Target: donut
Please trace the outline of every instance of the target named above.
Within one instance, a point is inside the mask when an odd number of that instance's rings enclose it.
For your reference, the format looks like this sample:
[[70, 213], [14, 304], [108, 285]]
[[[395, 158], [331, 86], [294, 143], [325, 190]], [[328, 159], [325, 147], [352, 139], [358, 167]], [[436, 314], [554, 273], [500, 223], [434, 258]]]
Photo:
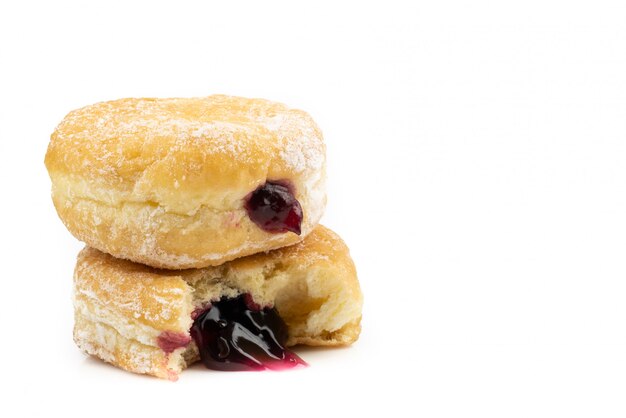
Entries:
[[216, 95], [202, 98], [138, 99], [132, 98], [99, 103], [70, 112], [54, 130], [44, 159], [52, 182], [52, 198], [59, 217], [74, 236], [89, 246], [117, 257], [159, 268], [180, 269], [215, 266], [236, 258], [297, 243], [313, 230], [323, 213], [326, 201], [325, 186], [325, 147], [320, 129], [307, 113], [267, 100]]
[[314, 346], [339, 346], [352, 344], [359, 336], [363, 300], [355, 268], [347, 247], [338, 235], [319, 224], [303, 241], [295, 245], [238, 259], [219, 266], [175, 271], [159, 269], [115, 258], [88, 246], [79, 253], [75, 271], [73, 296], [75, 315], [74, 340], [82, 351], [128, 371], [176, 380], [183, 369], [200, 359], [210, 369], [227, 370], [273, 369], [296, 366], [304, 362], [298, 356], [286, 348], [299, 344]]

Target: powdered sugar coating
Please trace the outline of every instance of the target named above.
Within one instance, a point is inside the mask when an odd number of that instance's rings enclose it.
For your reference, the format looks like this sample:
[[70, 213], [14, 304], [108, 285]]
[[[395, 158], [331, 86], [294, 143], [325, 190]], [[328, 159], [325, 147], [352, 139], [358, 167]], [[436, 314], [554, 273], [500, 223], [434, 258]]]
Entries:
[[[288, 108], [284, 105], [261, 99], [251, 99], [217, 95], [204, 98], [140, 99], [125, 99], [99, 103], [78, 109], [68, 114], [53, 134], [49, 153], [54, 153], [56, 147], [62, 147], [64, 152], [63, 160], [59, 166], [65, 165], [69, 168], [79, 168], [86, 174], [114, 175], [126, 179], [126, 174], [133, 174], [133, 170], [124, 170], [125, 166], [135, 160], [146, 168], [153, 162], [191, 147], [200, 150], [203, 156], [221, 156], [235, 159], [242, 164], [256, 164], [259, 158], [257, 148], [266, 147], [273, 159], [278, 158], [288, 169], [299, 172], [309, 169], [318, 170], [324, 162], [324, 148], [319, 128], [305, 112]], [[145, 150], [158, 152], [143, 152], [132, 145], [137, 141]], [[77, 155], [81, 157], [79, 161], [72, 161]]]
[[86, 247], [79, 255], [74, 279], [75, 341], [82, 350], [127, 370], [175, 379], [181, 369], [199, 359], [194, 342], [187, 344], [193, 313], [222, 298], [231, 298], [241, 294], [249, 294], [254, 302], [262, 306], [275, 306], [287, 324], [289, 335], [287, 346], [299, 344], [332, 346], [350, 344], [359, 337], [362, 297], [355, 268], [346, 245], [337, 235], [320, 225], [304, 240], [297, 244], [267, 253], [260, 253], [214, 267], [179, 271], [159, 270], [119, 259]]
[[[157, 267], [174, 268], [200, 267], [220, 264], [231, 259], [296, 243], [318, 223], [325, 206], [325, 148], [320, 130], [308, 114], [268, 100], [221, 96], [212, 96], [204, 98], [176, 99], [124, 99], [96, 104], [70, 112], [53, 133], [45, 161], [53, 183], [53, 200], [63, 222], [75, 236], [89, 245], [116, 256]], [[250, 223], [243, 207], [244, 196], [270, 180], [286, 180], [295, 186], [296, 196], [304, 211], [303, 236], [269, 235]]]

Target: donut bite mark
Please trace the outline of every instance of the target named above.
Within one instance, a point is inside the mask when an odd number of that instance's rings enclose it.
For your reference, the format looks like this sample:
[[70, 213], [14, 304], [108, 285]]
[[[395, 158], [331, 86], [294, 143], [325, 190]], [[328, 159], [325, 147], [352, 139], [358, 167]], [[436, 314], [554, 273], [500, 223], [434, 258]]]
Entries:
[[113, 257], [88, 247], [79, 254], [74, 277], [75, 342], [85, 352], [128, 371], [175, 380], [183, 369], [200, 360], [209, 368], [221, 370], [252, 370], [294, 367], [304, 362], [288, 348], [298, 344], [317, 346], [338, 346], [351, 344], [359, 338], [362, 298], [355, 268], [347, 247], [337, 235], [323, 226], [318, 226], [303, 241], [295, 245], [238, 259], [220, 266], [176, 271], [157, 269]]

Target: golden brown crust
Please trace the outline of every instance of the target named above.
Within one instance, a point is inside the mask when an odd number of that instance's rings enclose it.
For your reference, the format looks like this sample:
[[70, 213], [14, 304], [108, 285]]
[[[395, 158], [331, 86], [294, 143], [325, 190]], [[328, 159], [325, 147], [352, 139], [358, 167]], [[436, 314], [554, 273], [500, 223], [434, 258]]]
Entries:
[[148, 345], [122, 335], [113, 327], [104, 323], [91, 320], [84, 316], [79, 312], [75, 313], [74, 339], [81, 349], [85, 352], [125, 370], [141, 374], [147, 374], [170, 380], [176, 380], [180, 372], [185, 366], [184, 360], [176, 356], [170, 356], [158, 347]]
[[180, 336], [182, 341], [189, 338], [192, 310], [210, 301], [243, 293], [250, 293], [255, 301], [264, 305], [274, 304], [289, 327], [289, 346], [299, 344], [333, 346], [351, 344], [359, 337], [362, 297], [355, 269], [347, 247], [337, 235], [320, 225], [305, 240], [293, 246], [236, 260], [222, 266], [178, 271], [160, 270], [116, 258], [88, 247], [79, 254], [75, 273], [74, 290], [76, 322], [74, 334], [76, 343], [86, 352], [129, 371], [174, 379], [187, 364], [197, 359], [196, 349], [193, 343], [166, 354], [159, 346], [159, 337], [166, 333]]
[[[45, 161], [52, 181], [52, 197], [60, 218], [74, 235], [91, 246], [119, 257], [161, 268], [184, 268], [217, 265], [235, 258], [296, 243], [309, 233], [321, 217], [325, 204], [325, 148], [320, 130], [307, 113], [271, 101], [224, 96], [211, 96], [202, 98], [178, 99], [125, 99], [95, 104], [70, 112], [52, 134]], [[292, 233], [271, 234], [262, 230], [249, 220], [242, 205], [245, 196], [268, 180], [287, 180], [292, 183], [304, 213], [301, 238]]]

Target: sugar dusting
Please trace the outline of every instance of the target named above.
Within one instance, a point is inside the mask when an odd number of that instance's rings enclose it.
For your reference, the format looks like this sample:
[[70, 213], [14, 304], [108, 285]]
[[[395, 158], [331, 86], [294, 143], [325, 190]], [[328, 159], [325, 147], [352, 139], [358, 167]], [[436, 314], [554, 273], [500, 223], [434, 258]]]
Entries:
[[67, 115], [54, 132], [51, 150], [58, 146], [70, 156], [66, 161], [69, 165], [73, 154], [83, 153], [90, 157], [81, 160], [82, 168], [102, 174], [116, 172], [128, 161], [123, 143], [140, 138], [149, 147], [161, 141], [169, 150], [184, 149], [190, 142], [201, 143], [205, 155], [227, 154], [244, 163], [252, 158], [246, 149], [262, 141], [278, 145], [278, 155], [288, 167], [299, 173], [307, 169], [319, 170], [324, 160], [324, 150], [321, 134], [314, 122], [306, 113], [289, 108], [282, 104], [261, 99], [251, 99], [216, 95], [203, 98], [141, 99], [125, 99], [99, 103], [76, 110]]
[[[304, 242], [251, 258], [248, 263], [227, 265], [210, 268], [175, 272], [190, 286], [170, 288], [170, 295], [183, 295], [192, 290], [194, 299], [187, 299], [185, 303], [189, 308], [185, 314], [190, 317], [193, 308], [224, 296], [232, 297], [243, 292], [251, 292], [254, 301], [278, 302], [280, 293], [287, 295], [295, 289], [286, 287], [286, 283], [306, 283], [305, 287], [297, 286], [297, 290], [318, 301], [322, 295], [326, 301], [321, 308], [310, 312], [308, 318], [299, 324], [290, 324], [290, 345], [297, 343], [330, 345], [351, 343], [358, 335], [362, 299], [357, 296], [347, 296], [345, 292], [355, 292], [349, 279], [338, 279], [335, 274], [327, 275], [325, 271], [336, 273], [340, 263], [328, 271], [326, 262], [331, 254], [347, 252], [347, 248], [338, 236], [320, 226]], [[181, 332], [172, 332], [166, 327], [148, 328], [129, 318], [122, 311], [128, 307], [126, 293], [128, 283], [140, 283], [144, 293], [152, 289], [155, 283], [169, 279], [173, 273], [161, 270], [157, 275], [145, 276], [143, 268], [115, 259], [87, 248], [79, 258], [75, 280], [75, 312], [78, 326], [75, 330], [76, 343], [84, 350], [118, 366], [139, 373], [148, 373], [163, 377], [176, 378], [180, 368], [192, 363], [198, 357], [188, 356], [196, 348], [192, 342], [187, 347], [188, 351], [178, 350], [187, 344], [188, 334]], [[150, 297], [159, 305], [169, 299], [157, 293]], [[322, 294], [309, 287], [313, 282], [321, 285]], [[171, 350], [172, 354], [163, 359], [163, 355]], [[185, 356], [186, 362], [179, 363], [181, 356]], [[105, 297], [104, 292], [115, 292]], [[105, 290], [100, 285], [107, 282]]]
[[[242, 177], [241, 183], [264, 180], [268, 172], [279, 172], [298, 185], [300, 201], [305, 213], [303, 233], [310, 231], [321, 217], [325, 204], [324, 170], [325, 150], [320, 130], [308, 114], [281, 104], [264, 100], [211, 95], [204, 98], [174, 99], [125, 99], [94, 104], [71, 112], [56, 129], [52, 137], [46, 161], [51, 171], [55, 201], [67, 206], [66, 213], [74, 221], [65, 223], [73, 234], [90, 245], [119, 257], [157, 266], [183, 268], [219, 263], [240, 256], [285, 245], [279, 236], [260, 242], [248, 238], [233, 242], [228, 250], [191, 253], [164, 247], [160, 237], [165, 235], [171, 218], [179, 230], [194, 230], [200, 219], [211, 219], [206, 224], [232, 225], [224, 221], [231, 218], [244, 219], [246, 215], [240, 200], [249, 191], [224, 188], [210, 179], [219, 177], [222, 169], [204, 170], [208, 167], [229, 165], [228, 178]], [[126, 243], [112, 247], [111, 243]], [[247, 178], [252, 171], [256, 177]]]

